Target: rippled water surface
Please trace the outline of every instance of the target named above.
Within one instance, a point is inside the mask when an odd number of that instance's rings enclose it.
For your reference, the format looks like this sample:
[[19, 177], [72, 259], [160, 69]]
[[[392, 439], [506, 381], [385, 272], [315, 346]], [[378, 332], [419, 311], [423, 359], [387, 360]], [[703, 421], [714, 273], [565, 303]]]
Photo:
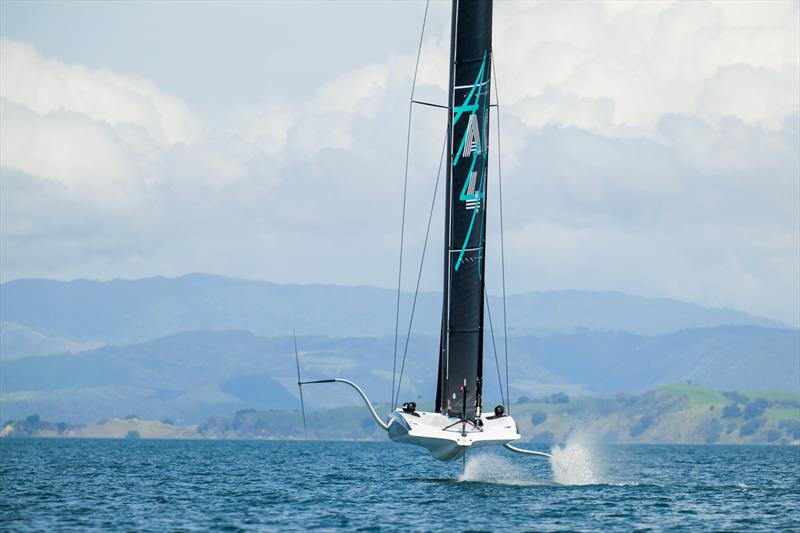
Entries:
[[257, 442], [7, 439], [0, 441], [0, 528], [7, 530], [107, 530], [335, 530], [501, 531], [670, 529], [699, 530], [800, 530], [800, 449], [782, 447], [658, 446], [608, 446], [602, 449], [572, 444], [556, 449], [553, 461], [515, 455], [502, 450], [472, 454], [465, 462], [437, 463], [423, 449], [386, 442]]

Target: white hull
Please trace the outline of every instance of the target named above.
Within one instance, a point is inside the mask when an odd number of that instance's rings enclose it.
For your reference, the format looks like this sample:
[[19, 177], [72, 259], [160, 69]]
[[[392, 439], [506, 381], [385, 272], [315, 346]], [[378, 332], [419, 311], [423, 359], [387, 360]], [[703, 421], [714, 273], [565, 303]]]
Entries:
[[[318, 383], [344, 383], [355, 389], [364, 401], [377, 425], [388, 432], [389, 436], [393, 441], [421, 446], [427, 448], [434, 458], [444, 461], [450, 461], [463, 457], [469, 447], [479, 447], [491, 445], [501, 445], [511, 451], [531, 456], [550, 457], [548, 453], [517, 448], [509, 443], [520, 439], [515, 422], [511, 416], [495, 417], [482, 415], [477, 428], [468, 423], [463, 425], [459, 418], [448, 417], [438, 413], [420, 412], [408, 413], [399, 409], [389, 414], [388, 423], [383, 422], [362, 389], [349, 380], [338, 378], [304, 382], [300, 380], [298, 360], [298, 386], [302, 389], [302, 385]], [[303, 410], [303, 419], [305, 427], [305, 410], [301, 403]]]
[[468, 449], [476, 447], [504, 445], [510, 442], [520, 439], [514, 419], [510, 415], [497, 418], [482, 416], [477, 428], [468, 423], [464, 428], [458, 418], [448, 417], [439, 413], [417, 411], [411, 414], [398, 409], [390, 414], [387, 429], [390, 439], [396, 442], [418, 445], [427, 448], [435, 459], [446, 461], [451, 461], [462, 457]]

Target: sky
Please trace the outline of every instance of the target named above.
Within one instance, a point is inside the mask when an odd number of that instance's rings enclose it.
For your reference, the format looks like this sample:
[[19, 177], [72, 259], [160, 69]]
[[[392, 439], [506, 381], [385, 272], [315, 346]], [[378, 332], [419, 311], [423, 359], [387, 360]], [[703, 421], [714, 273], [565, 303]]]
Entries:
[[[205, 272], [279, 282], [396, 285], [408, 106], [425, 2], [18, 2], [3, 0], [0, 13], [0, 278], [112, 279]], [[566, 289], [611, 290], [734, 308], [800, 325], [800, 2], [499, 2], [494, 7], [494, 50], [499, 108], [491, 123], [487, 281], [490, 292], [499, 293], [499, 167], [501, 163], [507, 287], [510, 293]], [[447, 118], [440, 109], [416, 107], [412, 113], [404, 288], [414, 289]], [[449, 40], [449, 4], [431, 2], [414, 97], [445, 104]], [[421, 287], [435, 291], [441, 287], [442, 195], [439, 190]]]

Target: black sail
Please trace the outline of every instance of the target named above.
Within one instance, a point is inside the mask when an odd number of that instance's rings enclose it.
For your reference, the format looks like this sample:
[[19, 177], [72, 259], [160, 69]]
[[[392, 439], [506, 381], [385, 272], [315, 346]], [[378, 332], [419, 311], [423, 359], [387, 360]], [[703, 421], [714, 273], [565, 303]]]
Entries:
[[445, 230], [444, 295], [436, 410], [450, 416], [461, 416], [465, 404], [467, 419], [474, 420], [480, 409], [483, 362], [483, 324], [488, 134], [490, 99], [492, 0], [454, 0], [452, 13], [448, 151], [447, 190]]

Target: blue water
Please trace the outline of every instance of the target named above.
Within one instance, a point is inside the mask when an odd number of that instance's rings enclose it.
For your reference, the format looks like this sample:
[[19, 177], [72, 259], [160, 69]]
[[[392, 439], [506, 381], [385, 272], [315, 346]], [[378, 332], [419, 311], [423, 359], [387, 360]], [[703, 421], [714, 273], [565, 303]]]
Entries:
[[212, 530], [510, 531], [674, 529], [685, 530], [800, 530], [800, 448], [697, 446], [613, 446], [562, 451], [555, 464], [502, 451], [470, 455], [466, 463], [437, 463], [422, 449], [385, 442], [259, 442], [5, 439], [0, 442], [0, 528], [7, 530]]

